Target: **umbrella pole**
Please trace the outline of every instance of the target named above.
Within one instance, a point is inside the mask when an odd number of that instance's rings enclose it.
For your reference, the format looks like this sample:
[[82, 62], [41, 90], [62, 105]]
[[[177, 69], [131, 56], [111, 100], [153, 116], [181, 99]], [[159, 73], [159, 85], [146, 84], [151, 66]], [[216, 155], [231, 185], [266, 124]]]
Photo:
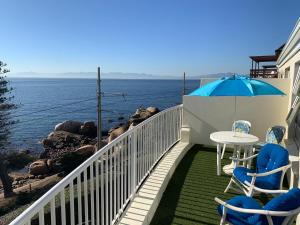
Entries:
[[234, 136], [236, 136], [236, 124], [235, 126], [236, 118], [236, 107], [237, 103], [236, 105], [237, 101], [237, 97], [235, 95], [235, 105], [234, 118]]

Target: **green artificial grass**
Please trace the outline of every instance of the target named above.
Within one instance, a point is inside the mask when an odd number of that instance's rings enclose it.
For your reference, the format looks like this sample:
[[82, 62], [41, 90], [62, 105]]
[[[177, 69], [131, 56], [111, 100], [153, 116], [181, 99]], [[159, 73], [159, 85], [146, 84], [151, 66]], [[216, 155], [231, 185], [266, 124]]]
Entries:
[[[230, 176], [224, 174], [222, 170], [222, 176], [216, 176], [216, 149], [212, 148], [206, 148], [196, 145], [189, 151], [178, 166], [164, 193], [156, 212], [152, 220], [151, 225], [167, 225], [171, 224], [194, 225], [204, 224], [206, 225], [219, 224], [220, 218], [216, 210], [217, 205], [213, 197], [218, 197], [223, 200], [227, 200], [238, 194], [231, 190], [225, 194], [224, 191], [229, 182]], [[222, 166], [230, 163], [229, 156], [232, 156], [232, 152], [227, 151], [223, 160], [222, 161]], [[260, 196], [260, 199], [263, 204], [268, 200], [267, 196]]]

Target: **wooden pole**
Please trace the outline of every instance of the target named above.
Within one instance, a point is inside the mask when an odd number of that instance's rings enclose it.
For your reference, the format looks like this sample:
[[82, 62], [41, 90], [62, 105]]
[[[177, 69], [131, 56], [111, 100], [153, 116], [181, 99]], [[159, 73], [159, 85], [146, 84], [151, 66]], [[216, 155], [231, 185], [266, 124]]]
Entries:
[[98, 149], [96, 150], [100, 150], [101, 146], [102, 133], [101, 118], [101, 85], [100, 68], [101, 67], [98, 67], [97, 87], [97, 147]]

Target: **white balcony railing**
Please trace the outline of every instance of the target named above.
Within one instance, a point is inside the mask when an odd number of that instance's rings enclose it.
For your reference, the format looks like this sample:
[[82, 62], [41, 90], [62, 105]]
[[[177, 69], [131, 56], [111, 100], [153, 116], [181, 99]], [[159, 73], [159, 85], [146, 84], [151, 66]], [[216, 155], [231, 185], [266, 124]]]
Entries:
[[103, 225], [114, 224], [120, 217], [127, 204], [128, 204], [141, 184], [164, 154], [180, 139], [180, 132], [182, 117], [182, 104], [163, 111], [153, 116], [120, 136], [97, 152], [52, 188], [14, 220], [11, 225], [49, 224], [54, 225], [71, 225], [80, 224]]

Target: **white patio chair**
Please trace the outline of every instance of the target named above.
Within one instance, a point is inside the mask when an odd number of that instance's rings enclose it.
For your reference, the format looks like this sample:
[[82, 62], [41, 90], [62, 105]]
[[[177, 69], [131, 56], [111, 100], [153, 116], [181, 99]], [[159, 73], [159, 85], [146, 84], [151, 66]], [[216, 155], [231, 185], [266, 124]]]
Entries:
[[[229, 183], [224, 192], [226, 192], [231, 189], [238, 191], [242, 191], [248, 196], [252, 196], [254, 192], [270, 193], [271, 194], [281, 193], [283, 182], [284, 176], [286, 172], [292, 166], [289, 162], [289, 158], [288, 151], [283, 147], [279, 145], [275, 144], [267, 144], [262, 147], [261, 151], [257, 154], [244, 159], [230, 158], [235, 162], [241, 162], [253, 160], [257, 156], [256, 170], [252, 170], [245, 167], [237, 167], [233, 170], [233, 174], [231, 179]], [[239, 189], [234, 188], [233, 185], [234, 183]]]
[[270, 201], [263, 207], [254, 199], [250, 197], [244, 196], [237, 196], [225, 202], [216, 197], [215, 201], [220, 204], [217, 209], [219, 214], [221, 215], [220, 225], [222, 225], [226, 223], [234, 225], [292, 225], [300, 211], [300, 189], [294, 188], [288, 191], [281, 191], [282, 194], [274, 198]]

